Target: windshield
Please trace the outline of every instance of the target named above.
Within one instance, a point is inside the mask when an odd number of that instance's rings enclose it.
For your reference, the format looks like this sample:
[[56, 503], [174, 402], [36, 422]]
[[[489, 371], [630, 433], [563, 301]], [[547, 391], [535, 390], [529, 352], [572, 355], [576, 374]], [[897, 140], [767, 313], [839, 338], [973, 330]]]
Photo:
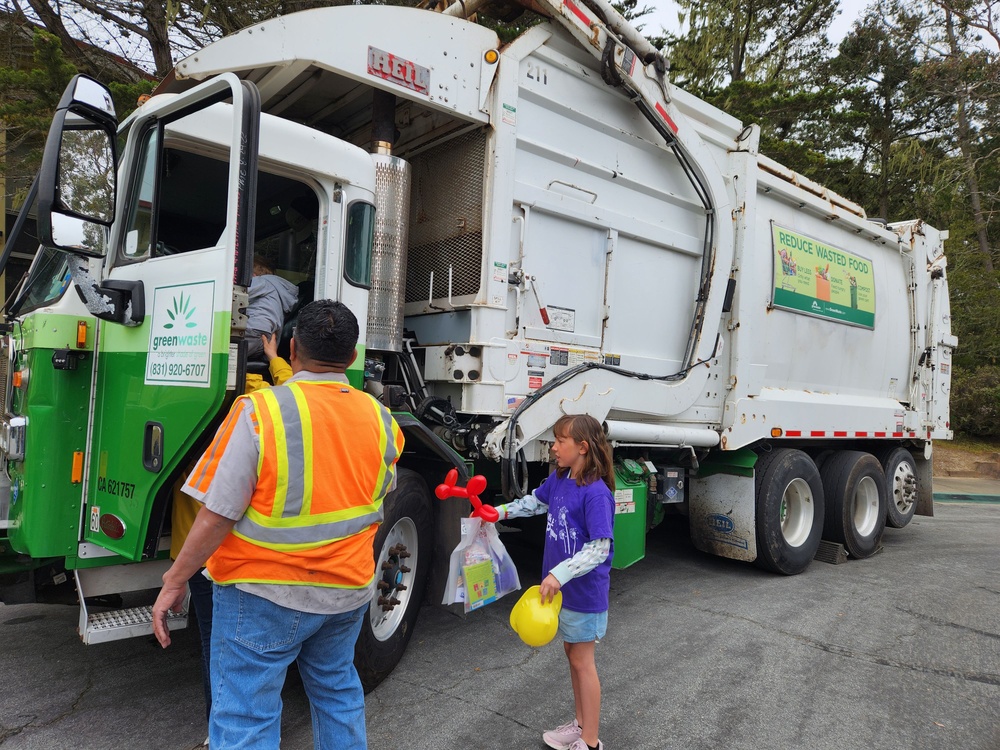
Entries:
[[69, 285], [71, 276], [68, 263], [69, 255], [65, 252], [51, 248], [44, 247], [39, 250], [31, 267], [25, 289], [22, 293], [19, 308], [25, 312], [52, 303], [61, 297]]

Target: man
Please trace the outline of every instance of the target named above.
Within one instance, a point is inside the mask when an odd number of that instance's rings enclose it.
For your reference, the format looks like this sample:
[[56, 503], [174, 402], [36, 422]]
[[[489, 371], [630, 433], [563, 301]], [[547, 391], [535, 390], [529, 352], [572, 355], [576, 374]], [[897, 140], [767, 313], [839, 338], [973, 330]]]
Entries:
[[354, 645], [375, 584], [373, 537], [382, 517], [382, 501], [395, 482], [395, 464], [404, 446], [401, 431], [387, 410], [368, 395], [348, 386], [344, 373], [357, 354], [358, 321], [344, 304], [326, 299], [305, 305], [299, 315], [291, 344], [292, 377], [285, 384], [239, 397], [185, 486], [185, 491], [204, 503], [154, 605], [154, 631], [163, 648], [170, 644], [165, 612], [182, 606], [187, 579], [204, 564], [215, 583], [211, 654], [212, 706], [209, 737], [212, 750], [231, 748], [278, 748], [280, 740], [281, 691], [288, 665], [296, 659], [311, 705], [315, 748], [364, 749], [366, 745], [363, 689], [353, 664]]

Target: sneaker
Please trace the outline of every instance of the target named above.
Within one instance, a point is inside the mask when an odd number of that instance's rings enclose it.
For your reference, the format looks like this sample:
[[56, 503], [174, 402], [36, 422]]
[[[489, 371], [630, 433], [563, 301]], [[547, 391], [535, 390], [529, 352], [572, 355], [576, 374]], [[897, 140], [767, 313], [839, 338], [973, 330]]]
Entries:
[[[542, 736], [543, 741], [547, 746], [556, 750], [569, 750], [580, 739], [582, 731], [575, 717], [572, 722], [560, 726], [555, 729], [544, 732]], [[586, 744], [583, 749], [586, 750]]]
[[[581, 739], [576, 740], [573, 744], [568, 747], [568, 750], [589, 750], [588, 746], [585, 741]], [[599, 739], [597, 747], [598, 750], [603, 750], [603, 744]]]

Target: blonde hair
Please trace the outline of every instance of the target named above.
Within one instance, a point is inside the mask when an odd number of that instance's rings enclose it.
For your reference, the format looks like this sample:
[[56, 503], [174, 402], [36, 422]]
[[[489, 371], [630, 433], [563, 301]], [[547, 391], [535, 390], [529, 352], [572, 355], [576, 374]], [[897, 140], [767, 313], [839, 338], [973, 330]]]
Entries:
[[[553, 426], [554, 435], [560, 437], [568, 437], [579, 443], [586, 442], [589, 449], [584, 456], [584, 468], [576, 479], [577, 485], [589, 484], [598, 480], [603, 480], [613, 494], [615, 487], [615, 482], [611, 447], [600, 423], [591, 415], [581, 414], [579, 415], [562, 415]], [[564, 476], [570, 469], [558, 468], [557, 473], [560, 477]]]

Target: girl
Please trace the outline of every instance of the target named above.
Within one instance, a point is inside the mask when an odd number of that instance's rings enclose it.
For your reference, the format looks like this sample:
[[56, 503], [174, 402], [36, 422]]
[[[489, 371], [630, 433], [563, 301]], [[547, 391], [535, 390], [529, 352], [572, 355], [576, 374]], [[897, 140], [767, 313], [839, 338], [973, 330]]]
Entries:
[[553, 426], [555, 440], [552, 450], [557, 465], [555, 471], [532, 493], [511, 503], [497, 507], [501, 520], [548, 513], [542, 572], [541, 595], [543, 602], [549, 601], [562, 589], [563, 604], [559, 619], [559, 630], [570, 667], [576, 714], [573, 721], [542, 734], [546, 746], [558, 750], [604, 750], [598, 737], [601, 691], [595, 663], [595, 644], [605, 635], [609, 602], [609, 574], [613, 550], [614, 482], [611, 449], [599, 422], [589, 415], [563, 415]]

